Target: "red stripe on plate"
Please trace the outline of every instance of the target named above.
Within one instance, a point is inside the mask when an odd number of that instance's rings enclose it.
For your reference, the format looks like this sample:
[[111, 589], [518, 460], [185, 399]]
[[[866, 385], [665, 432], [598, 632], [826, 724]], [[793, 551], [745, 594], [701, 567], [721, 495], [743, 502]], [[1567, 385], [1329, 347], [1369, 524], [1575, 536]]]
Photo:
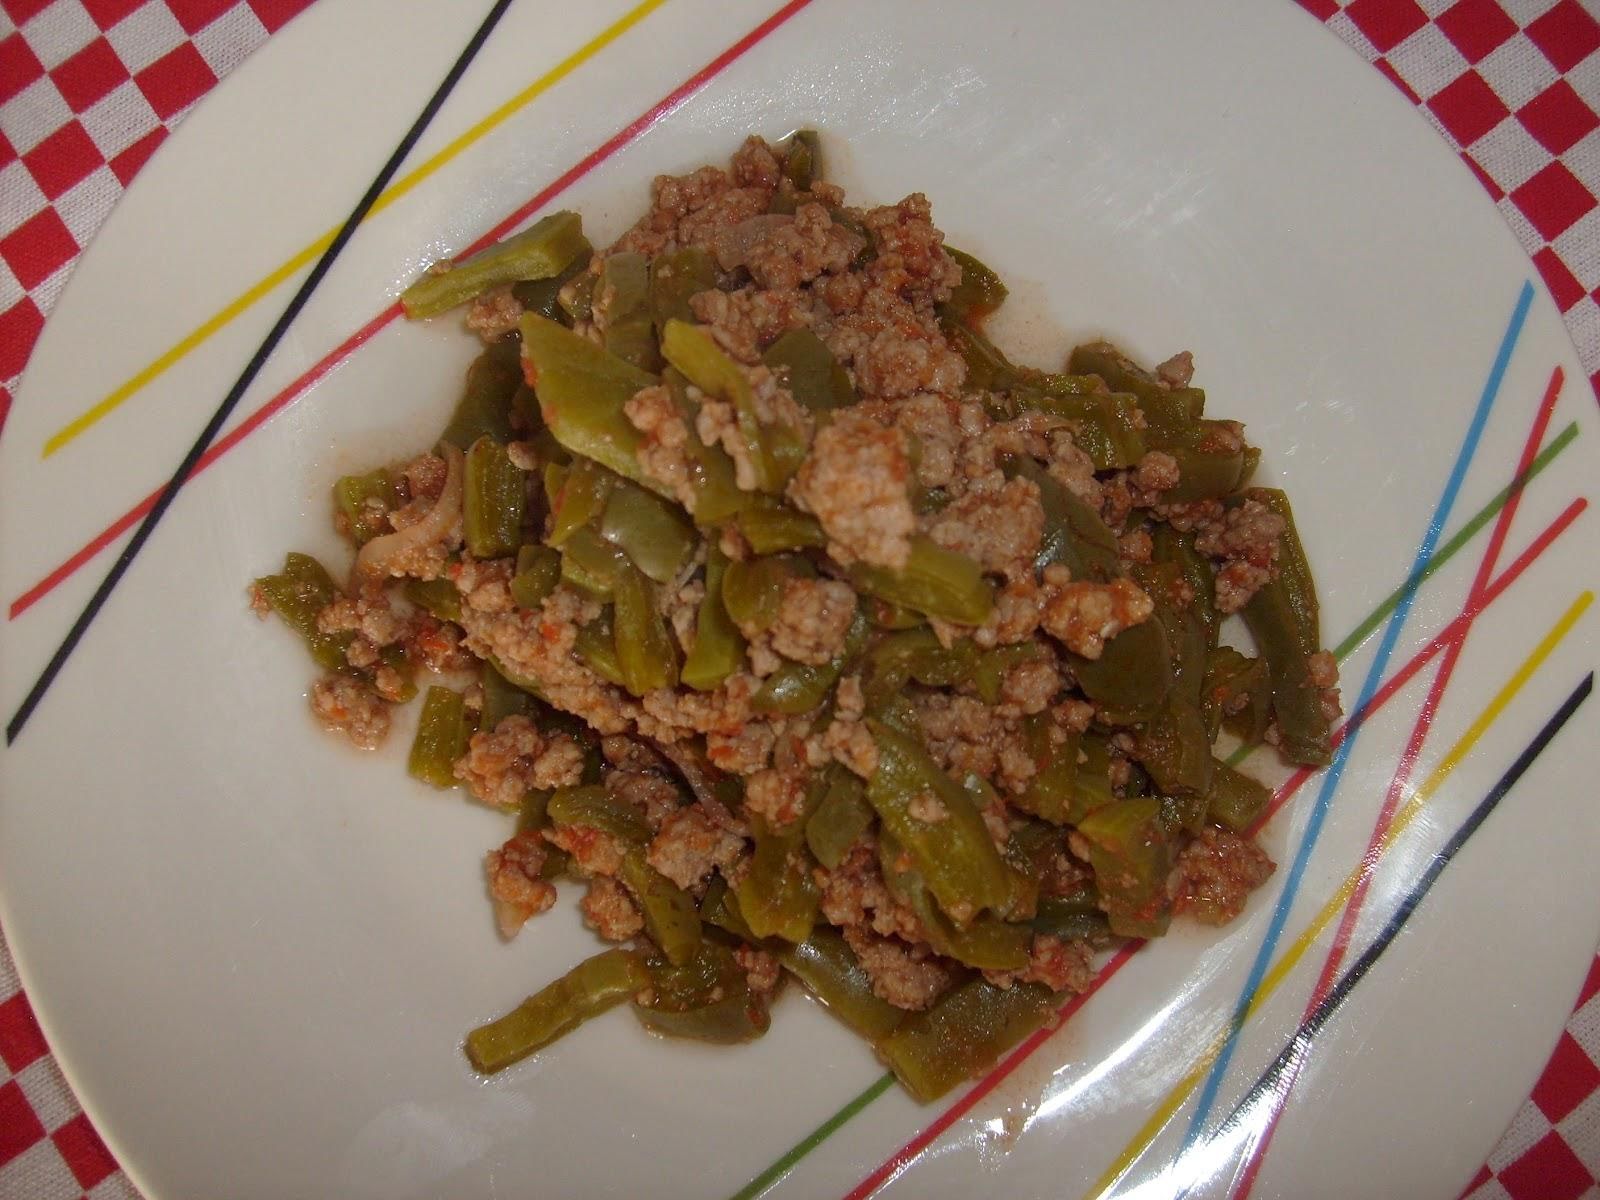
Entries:
[[[695, 93], [814, 0], [789, 0], [651, 107], [459, 253], [472, 254], [500, 238], [678, 108]], [[312, 386], [402, 314], [398, 302], [389, 306], [218, 441], [203, 456], [185, 481], [193, 478]], [[8, 619], [14, 620], [61, 584], [138, 523], [153, 508], [163, 489], [158, 488], [111, 524], [10, 604]]]
[[[1439, 670], [1433, 680], [1387, 790], [1360, 865], [1360, 872], [1304, 1011], [1303, 1020], [1309, 1020], [1331, 992], [1347, 952], [1382, 852], [1382, 843], [1403, 797], [1407, 794], [1411, 777], [1473, 625], [1469, 621], [1444, 649]], [[1246, 1200], [1252, 1191], [1286, 1105], [1306, 1059], [1304, 1054], [1294, 1057], [1281, 1082], [1273, 1088], [1265, 1117], [1246, 1144], [1245, 1160], [1234, 1187], [1236, 1200]], [[1498, 562], [1522, 497], [1521, 489], [1512, 492], [1498, 517], [1467, 594], [1464, 611], [1480, 602]], [[1526, 475], [1542, 443], [1565, 377], [1559, 366], [1554, 369], [1529, 431], [1517, 468], [1518, 478]]]
[[[843, 1200], [863, 1200], [904, 1171], [923, 1151], [1007, 1077], [1052, 1034], [1057, 1027], [1115, 974], [1145, 943], [1140, 941], [1127, 943], [1111, 958], [1085, 991], [1060, 1009], [1057, 1024], [1032, 1035], [950, 1108], [858, 1184]], [[1486, 589], [1375, 693], [1359, 717], [1362, 722], [1373, 716], [1430, 661], [1456, 638], [1524, 573], [1587, 508], [1586, 498], [1575, 499]], [[1251, 837], [1273, 818], [1314, 772], [1308, 768], [1299, 768], [1280, 786], [1268, 808], [1249, 831]], [[1349, 721], [1334, 732], [1335, 741], [1341, 741], [1353, 727]]]
[[862, 1200], [897, 1176], [934, 1141], [1013, 1072], [1127, 963], [1144, 943], [1140, 941], [1130, 941], [1121, 947], [1094, 978], [1084, 992], [1075, 996], [1059, 1009], [1053, 1022], [1029, 1036], [956, 1102], [849, 1192], [843, 1200]]

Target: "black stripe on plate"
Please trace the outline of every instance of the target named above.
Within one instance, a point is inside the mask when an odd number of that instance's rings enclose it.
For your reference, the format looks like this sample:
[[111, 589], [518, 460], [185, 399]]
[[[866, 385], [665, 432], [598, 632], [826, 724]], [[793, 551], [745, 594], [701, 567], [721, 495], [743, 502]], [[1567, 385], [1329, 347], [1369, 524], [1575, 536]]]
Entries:
[[354, 233], [485, 44], [513, 0], [497, 0], [437, 88], [308, 275], [168, 480], [153, 506], [89, 600], [6, 726], [6, 745], [13, 744], [68, 659], [154, 531], [192, 471]]
[[1595, 675], [1591, 672], [1560, 706], [1435, 856], [1373, 941], [1352, 964], [1313, 1013], [1299, 1027], [1294, 1036], [1202, 1146], [1190, 1152], [1204, 1157], [1207, 1147], [1232, 1134], [1250, 1120], [1251, 1111], [1278, 1088], [1285, 1077], [1298, 1068], [1311, 1053], [1315, 1039], [1390, 946], [1447, 867], [1591, 694]]

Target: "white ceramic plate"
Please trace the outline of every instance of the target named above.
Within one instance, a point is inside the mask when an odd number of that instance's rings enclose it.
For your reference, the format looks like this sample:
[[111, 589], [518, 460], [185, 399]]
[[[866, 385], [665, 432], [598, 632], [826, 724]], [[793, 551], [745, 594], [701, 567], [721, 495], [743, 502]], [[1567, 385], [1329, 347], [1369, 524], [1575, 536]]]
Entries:
[[[369, 759], [314, 730], [302, 699], [311, 672], [290, 634], [247, 613], [244, 586], [292, 547], [335, 556], [324, 496], [337, 474], [425, 443], [447, 413], [471, 340], [448, 322], [386, 326], [184, 490], [0, 764], [0, 912], [30, 995], [69, 1079], [133, 1179], [152, 1197], [732, 1195], [881, 1075], [866, 1049], [797, 993], [783, 998], [765, 1041], [718, 1050], [652, 1040], [620, 1011], [488, 1083], [465, 1068], [459, 1037], [592, 950], [569, 901], [502, 946], [484, 903], [480, 855], [504, 835], [496, 816], [410, 782], [400, 765], [409, 728]], [[1193, 347], [1216, 412], [1248, 421], [1268, 478], [1290, 487], [1323, 591], [1327, 637], [1339, 639], [1406, 577], [1429, 528], [1532, 270], [1469, 172], [1393, 89], [1288, 0], [942, 4], [814, 0], [559, 195], [602, 240], [640, 210], [651, 175], [726, 157], [745, 133], [817, 125], [852, 197], [881, 202], [924, 190], [952, 241], [983, 256], [1014, 285], [1001, 340], [1046, 364], [1076, 337], [1109, 332], [1146, 357]], [[304, 276], [305, 265], [71, 443], [42, 458], [47, 438], [346, 214], [481, 20], [481, 5], [322, 0], [209, 98], [143, 172], [79, 267], [38, 347], [0, 448], [0, 591], [9, 606], [165, 479]], [[1255, 1194], [1454, 1196], [1526, 1094], [1571, 1003], [1600, 926], [1594, 705], [1586, 707], [1507, 795], [1316, 1039]], [[1360, 855], [1430, 679], [1431, 666], [1362, 730], [1303, 873], [1290, 871], [1322, 786], [1314, 779], [1264, 834], [1282, 869], [1222, 936], [1182, 929], [1136, 958], [888, 1186], [896, 1195], [1087, 1195], [1227, 1020], [1290, 882], [1278, 954], [1291, 946]], [[384, 308], [422, 262], [474, 240], [770, 16], [761, 0], [668, 0], [374, 215], [338, 260], [230, 421], [238, 426]], [[1509, 562], [1590, 485], [1600, 445], [1595, 406], [1555, 309], [1537, 285], [1441, 529], [1445, 542], [1507, 483], [1553, 369], [1567, 376], [1544, 444], [1577, 430], [1523, 497], [1500, 561]], [[1595, 662], [1595, 618], [1584, 614], [1480, 736], [1381, 865], [1355, 933], [1354, 962], [1432, 859]], [[1413, 779], [1427, 779], [1552, 624], [1597, 581], [1595, 519], [1582, 515], [1474, 625]], [[440, 152], [627, 12], [619, 0], [561, 7], [517, 0], [401, 172]], [[775, 1195], [845, 1194], [940, 1113], [889, 1089], [796, 1162]], [[0, 636], [9, 717], [111, 563], [106, 551], [7, 621]], [[1330, 937], [1326, 932], [1243, 1028], [1207, 1127], [1243, 1095], [1297, 1025]], [[1192, 1095], [1122, 1180], [1127, 1195], [1224, 1194], [1237, 1164], [1218, 1150], [1166, 1171], [1196, 1108]], [[1423, 585], [1386, 658], [1386, 678], [1462, 609], [1489, 535], [1484, 529]], [[1347, 704], [1380, 656], [1381, 625], [1344, 664]]]

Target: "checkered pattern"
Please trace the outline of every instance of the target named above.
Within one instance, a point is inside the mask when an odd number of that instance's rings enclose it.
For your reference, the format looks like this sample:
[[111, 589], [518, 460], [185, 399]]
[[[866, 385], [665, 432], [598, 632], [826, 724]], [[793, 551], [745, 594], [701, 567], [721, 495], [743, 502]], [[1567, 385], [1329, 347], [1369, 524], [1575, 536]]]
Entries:
[[[75, 260], [131, 179], [195, 101], [311, 0], [0, 0], [0, 428], [33, 343]], [[1563, 313], [1585, 367], [1600, 394], [1600, 54], [1600, 0], [1298, 0], [1405, 93], [1471, 165], [1529, 254]], [[0, 1198], [138, 1200], [61, 1078], [0, 940]], [[1600, 964], [1598, 957], [1567, 1029], [1536, 1089], [1465, 1195], [1473, 1200], [1600, 1199]]]
[[0, 430], [28, 354], [76, 259], [134, 175], [196, 100], [311, 0], [0, 0]]
[[1585, 368], [1600, 393], [1600, 119], [1600, 0], [1350, 0], [1299, 0], [1413, 100], [1472, 167], [1529, 254], [1562, 311]]

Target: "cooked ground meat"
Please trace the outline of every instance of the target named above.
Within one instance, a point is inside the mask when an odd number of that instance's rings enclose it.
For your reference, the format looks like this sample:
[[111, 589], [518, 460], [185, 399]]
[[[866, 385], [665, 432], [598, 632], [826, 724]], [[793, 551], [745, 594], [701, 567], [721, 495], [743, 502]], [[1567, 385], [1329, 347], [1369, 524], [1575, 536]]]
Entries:
[[714, 869], [731, 865], [744, 851], [744, 841], [716, 823], [698, 806], [677, 809], [663, 823], [660, 831], [651, 843], [647, 855], [649, 864], [680, 887], [693, 891]]
[[1129, 579], [1116, 579], [1108, 583], [1061, 581], [1059, 567], [1050, 567], [1045, 574], [1048, 595], [1041, 619], [1042, 627], [1074, 653], [1089, 659], [1098, 659], [1103, 652], [1105, 643], [1124, 630], [1148, 620], [1153, 611], [1153, 601]]
[[796, 289], [761, 290], [746, 288], [732, 293], [714, 289], [691, 296], [690, 307], [696, 318], [705, 324], [720, 347], [739, 362], [752, 365], [759, 362], [762, 350], [788, 330], [812, 325], [814, 318], [808, 297]]
[[497, 924], [502, 937], [509, 939], [515, 935], [529, 918], [550, 908], [556, 900], [556, 888], [539, 875], [548, 855], [544, 843], [537, 833], [516, 834], [499, 849], [486, 854], [485, 867]]
[[613, 878], [601, 876], [590, 879], [587, 893], [580, 902], [580, 908], [585, 924], [594, 930], [604, 940], [618, 942], [628, 940], [640, 934], [644, 927], [643, 918], [627, 890]]
[[1000, 702], [1026, 715], [1039, 713], [1049, 706], [1063, 686], [1061, 675], [1055, 664], [1043, 656], [1017, 664], [1007, 673], [1002, 682], [1000, 693]]
[[343, 733], [354, 745], [364, 749], [373, 749], [382, 743], [390, 726], [390, 707], [376, 692], [372, 686], [354, 677], [342, 675], [329, 675], [315, 681], [310, 696], [312, 711], [327, 729]]
[[909, 560], [910, 538], [916, 524], [906, 485], [910, 470], [902, 433], [846, 409], [818, 434], [790, 490], [796, 501], [817, 517], [829, 539], [828, 554], [844, 566], [859, 560], [899, 570]]
[[856, 926], [847, 926], [844, 931], [845, 938], [871, 980], [874, 993], [895, 1007], [915, 1011], [927, 1008], [948, 989], [956, 976], [948, 962], [937, 957], [926, 944], [910, 945], [897, 939], [878, 937]]
[[628, 802], [639, 810], [652, 830], [660, 830], [671, 816], [682, 808], [685, 797], [674, 783], [654, 770], [618, 769], [607, 773], [604, 786], [608, 792]]
[[620, 873], [625, 846], [609, 833], [589, 826], [574, 824], [548, 828], [543, 831], [543, 837], [551, 844], [571, 855], [575, 866], [579, 873], [587, 877], [602, 876], [613, 877]]
[[856, 609], [856, 595], [849, 585], [837, 580], [792, 578], [786, 582], [778, 612], [768, 632], [772, 647], [777, 653], [799, 662], [819, 666], [827, 664], [841, 648]]
[[639, 390], [624, 407], [628, 420], [645, 436], [637, 454], [641, 469], [672, 492], [692, 515], [697, 494], [692, 484], [692, 470], [689, 455], [689, 431], [667, 388], [656, 385]]
[[1012, 578], [1031, 578], [1045, 525], [1038, 486], [1028, 479], [1016, 478], [995, 490], [973, 488], [940, 511], [928, 528], [929, 536], [942, 547], [970, 557], [985, 569]]
[[983, 972], [985, 979], [999, 987], [1008, 988], [1016, 983], [1042, 983], [1055, 992], [1080, 993], [1087, 989], [1094, 978], [1092, 945], [1082, 939], [1062, 940], [1052, 935], [1040, 934], [1034, 936], [1030, 949], [1028, 965], [1020, 971], [1008, 972], [989, 970]]
[[1017, 719], [972, 697], [929, 691], [914, 700], [929, 753], [940, 766], [957, 779], [971, 772], [1006, 790], [1021, 791], [1037, 769], [1023, 741]]
[[1168, 884], [1175, 913], [1187, 913], [1207, 924], [1225, 924], [1240, 914], [1250, 892], [1264, 883], [1274, 870], [1273, 862], [1255, 843], [1231, 832], [1208, 826], [1181, 851]]
[[583, 761], [581, 749], [567, 736], [546, 740], [527, 716], [513, 715], [503, 718], [494, 730], [472, 734], [467, 753], [455, 763], [454, 772], [484, 804], [515, 810], [529, 790], [573, 786], [580, 781]]
[[821, 746], [829, 756], [863, 779], [868, 781], [876, 770], [878, 762], [878, 750], [876, 742], [865, 725], [853, 720], [835, 719], [822, 733]]
[[1245, 606], [1257, 590], [1275, 576], [1278, 553], [1278, 539], [1286, 527], [1284, 520], [1258, 499], [1251, 497], [1205, 525], [1197, 535], [1195, 545], [1199, 551], [1219, 561], [1220, 565], [1216, 575], [1216, 607], [1224, 613], [1237, 612]]
[[746, 783], [745, 805], [747, 812], [763, 817], [773, 830], [782, 830], [794, 822], [801, 813], [805, 798], [808, 780], [801, 770], [791, 768], [763, 770], [749, 777]]
[[799, 206], [791, 222], [769, 229], [750, 249], [743, 261], [757, 285], [767, 289], [797, 289], [825, 273], [839, 273], [848, 269], [865, 244], [860, 235], [834, 222], [823, 205], [812, 203]]
[[775, 991], [781, 979], [781, 964], [773, 955], [763, 950], [746, 945], [742, 945], [734, 950], [735, 959], [746, 974], [749, 988], [755, 993], [765, 995]]
[[495, 343], [516, 329], [524, 310], [512, 293], [510, 285], [490, 290], [470, 303], [466, 319], [466, 327], [481, 338], [485, 343]]

